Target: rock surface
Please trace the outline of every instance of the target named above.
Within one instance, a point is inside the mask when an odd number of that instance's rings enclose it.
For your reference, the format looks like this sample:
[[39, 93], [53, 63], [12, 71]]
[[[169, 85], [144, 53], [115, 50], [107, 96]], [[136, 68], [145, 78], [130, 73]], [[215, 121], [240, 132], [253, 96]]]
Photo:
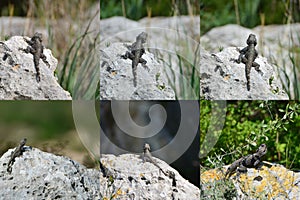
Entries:
[[100, 199], [99, 189], [100, 185], [99, 180], [99, 171], [92, 169], [88, 169], [76, 162], [68, 158], [54, 155], [50, 153], [43, 152], [38, 149], [25, 146], [25, 151], [21, 156], [16, 158], [14, 163], [12, 166], [12, 171], [10, 175], [7, 171], [7, 164], [13, 149], [9, 149], [6, 153], [4, 153], [0, 159], [0, 177], [1, 181], [0, 188], [0, 198], [3, 199]]
[[[268, 63], [272, 63], [274, 70], [279, 76], [286, 91], [290, 90], [293, 91], [295, 78], [299, 80], [300, 78], [300, 72], [296, 65], [294, 67], [289, 56], [296, 58], [298, 53], [294, 50], [298, 48], [300, 41], [297, 33], [300, 31], [300, 23], [294, 23], [296, 24], [279, 25], [258, 26], [252, 29], [245, 28], [234, 24], [230, 24], [212, 29], [203, 35], [200, 40], [203, 48], [211, 53], [215, 53], [219, 52], [220, 48], [233, 47], [245, 47], [247, 38], [250, 33], [254, 33], [256, 35], [258, 42], [257, 48], [258, 54], [268, 58]], [[290, 99], [294, 99], [294, 93], [291, 91]]]
[[[235, 194], [235, 196], [231, 196], [231, 199], [245, 199], [249, 200], [260, 199], [300, 199], [300, 188], [299, 184], [300, 180], [300, 173], [291, 171], [287, 169], [281, 165], [276, 164], [272, 164], [271, 167], [263, 166], [260, 170], [249, 168], [247, 173], [241, 173], [238, 179], [235, 174], [231, 176], [230, 181], [232, 181], [234, 185], [232, 189], [235, 191], [230, 191], [230, 183], [224, 179], [224, 176], [227, 166], [221, 169], [216, 169], [208, 170], [202, 173], [200, 177], [201, 179], [201, 199], [212, 199], [217, 198], [216, 196], [212, 196], [217, 194], [213, 191], [219, 191], [223, 188], [227, 188], [223, 194], [221, 193], [218, 195], [225, 195]], [[212, 189], [210, 185], [219, 186]], [[219, 199], [222, 196], [218, 196]]]
[[[131, 20], [124, 17], [117, 16], [109, 18], [100, 20], [100, 30], [101, 38], [105, 39], [115, 35], [121, 32], [127, 31], [127, 34], [122, 34], [121, 37], [115, 37], [111, 38], [114, 42], [127, 41], [131, 41], [133, 36], [135, 37], [137, 35], [132, 35], [132, 32], [138, 30], [143, 31], [150, 32], [155, 41], [149, 38], [148, 43], [154, 43], [162, 45], [165, 47], [169, 47], [168, 50], [176, 49], [176, 35], [171, 35], [172, 40], [170, 42], [166, 41], [165, 35], [162, 35], [163, 29], [176, 30], [189, 33], [191, 37], [198, 39], [200, 38], [200, 16], [187, 16], [165, 17], [154, 17], [150, 18], [146, 17], [138, 21]], [[150, 46], [155, 46], [151, 44]]]
[[18, 48], [26, 49], [28, 45], [21, 36], [15, 36], [0, 44], [0, 91], [0, 100], [21, 100], [25, 99], [30, 100], [71, 100], [70, 94], [66, 91], [58, 84], [57, 79], [54, 75], [55, 70], [57, 65], [57, 60], [53, 56], [49, 49], [44, 49], [44, 53], [50, 65], [49, 69], [41, 59], [39, 64], [41, 76], [41, 81], [39, 82], [36, 81], [36, 71], [34, 66], [32, 53], [27, 54]]
[[245, 65], [242, 63], [238, 64], [231, 60], [239, 58], [239, 52], [233, 47], [224, 48], [220, 53], [211, 54], [202, 49], [200, 54], [201, 58], [200, 75], [201, 78], [200, 83], [201, 88], [200, 95], [202, 98], [212, 100], [259, 100], [257, 99], [266, 100], [283, 100], [289, 98], [282, 88], [282, 86], [275, 69], [268, 63], [266, 58], [258, 56], [255, 61], [260, 65], [260, 69], [263, 73], [263, 75], [259, 74], [254, 68], [251, 69], [250, 76], [250, 91], [247, 90], [246, 86]]
[[176, 199], [174, 200], [185, 199], [196, 200], [200, 199], [200, 192], [198, 188], [183, 178], [181, 176], [177, 171], [164, 162], [156, 158], [153, 158], [164, 171], [171, 171], [175, 173], [176, 184], [172, 179], [162, 173], [154, 164], [147, 162], [143, 163], [143, 161], [138, 155], [128, 154], [124, 154], [116, 157], [116, 156], [107, 154], [102, 156], [100, 159], [101, 170], [100, 175], [100, 192], [102, 198], [108, 197], [113, 194], [116, 199], [122, 200], [133, 199], [155, 199], [159, 200], [166, 199]]
[[147, 60], [147, 65], [151, 71], [148, 71], [139, 64], [137, 68], [137, 87], [133, 87], [132, 61], [129, 59], [122, 59], [120, 55], [124, 54], [128, 49], [121, 43], [113, 43], [108, 47], [101, 50], [100, 69], [100, 99], [103, 100], [111, 99], [120, 100], [128, 100], [132, 99], [139, 100], [139, 99], [152, 100], [156, 99], [159, 100], [175, 100], [175, 94], [172, 88], [168, 84], [167, 78], [162, 74], [164, 74], [161, 70], [162, 66], [155, 60], [153, 54], [147, 52], [143, 55], [143, 59]]

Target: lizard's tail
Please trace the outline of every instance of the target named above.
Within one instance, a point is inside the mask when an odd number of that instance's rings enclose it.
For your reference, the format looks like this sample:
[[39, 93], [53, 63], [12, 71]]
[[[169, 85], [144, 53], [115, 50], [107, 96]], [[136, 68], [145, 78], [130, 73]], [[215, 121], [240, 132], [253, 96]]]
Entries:
[[245, 70], [246, 77], [247, 83], [247, 90], [250, 91], [250, 73], [251, 67], [247, 67], [246, 65]]
[[137, 72], [137, 67], [132, 67], [133, 79], [134, 87], [138, 86], [137, 85], [137, 74], [136, 70]]
[[36, 81], [39, 82], [40, 82], [40, 78], [41, 80], [40, 75], [40, 69], [38, 68], [36, 68]]

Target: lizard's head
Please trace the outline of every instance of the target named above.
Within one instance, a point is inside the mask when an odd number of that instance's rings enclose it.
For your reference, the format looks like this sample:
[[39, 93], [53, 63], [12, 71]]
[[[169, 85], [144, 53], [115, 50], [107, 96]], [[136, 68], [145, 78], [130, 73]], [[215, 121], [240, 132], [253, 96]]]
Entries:
[[145, 143], [144, 146], [144, 150], [148, 149], [150, 152], [151, 149], [149, 144], [147, 143]]
[[36, 32], [32, 38], [32, 40], [40, 40], [38, 41], [42, 42], [42, 34], [37, 32]]
[[266, 144], [261, 144], [258, 149], [257, 152], [258, 153], [262, 156], [266, 154], [267, 152], [267, 148]]
[[140, 33], [137, 37], [136, 40], [141, 40], [143, 44], [144, 43], [145, 43], [147, 39], [147, 33], [145, 32]]
[[248, 44], [246, 45], [254, 44], [255, 47], [257, 44], [256, 36], [254, 34], [250, 34], [248, 38], [246, 43]]

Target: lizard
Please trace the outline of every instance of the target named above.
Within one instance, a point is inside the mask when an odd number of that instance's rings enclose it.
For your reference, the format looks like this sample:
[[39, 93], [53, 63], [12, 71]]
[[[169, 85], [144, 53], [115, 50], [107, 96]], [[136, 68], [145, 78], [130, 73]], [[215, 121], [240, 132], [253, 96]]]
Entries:
[[176, 187], [176, 180], [175, 173], [171, 171], [168, 170], [164, 171], [157, 163], [153, 158], [150, 151], [151, 151], [150, 145], [147, 143], [144, 144], [143, 155], [143, 162], [145, 163], [147, 160], [153, 164], [157, 167], [158, 167], [160, 171], [162, 171], [163, 174], [171, 179], [172, 179], [172, 186], [175, 187]]
[[168, 174], [162, 170], [162, 169], [152, 157], [150, 150], [151, 151], [150, 145], [147, 143], [144, 144], [143, 155], [143, 162], [149, 161], [150, 162], [155, 165], [155, 166], [159, 168], [159, 170], [163, 172], [164, 175], [168, 176]]
[[141, 63], [143, 67], [149, 71], [149, 69], [147, 65], [146, 66], [147, 61], [146, 60], [142, 58], [142, 56], [145, 52], [144, 46], [143, 46], [147, 39], [147, 33], [143, 32], [136, 37], [136, 41], [131, 45], [125, 47], [127, 47], [129, 51], [126, 51], [125, 55], [122, 55], [121, 58], [126, 59], [128, 58], [132, 60], [132, 67], [133, 79], [134, 87], [138, 86], [137, 85], [137, 67], [139, 63]]
[[21, 140], [19, 144], [12, 153], [10, 157], [10, 159], [8, 163], [8, 164], [7, 170], [10, 174], [12, 170], [12, 165], [14, 164], [15, 160], [15, 158], [21, 156], [24, 150], [24, 148], [23, 150], [25, 144], [27, 140], [26, 138], [25, 138]]
[[238, 63], [243, 62], [241, 63], [245, 64], [245, 72], [247, 83], [247, 90], [250, 91], [250, 75], [251, 67], [254, 67], [256, 71], [262, 75], [263, 74], [261, 70], [259, 69], [260, 65], [258, 63], [254, 62], [258, 55], [257, 51], [256, 51], [255, 47], [257, 44], [256, 36], [254, 34], [250, 34], [246, 42], [248, 46], [247, 46], [241, 50], [240, 49], [236, 49], [238, 50], [240, 54], [238, 59], [234, 59], [235, 62]]
[[267, 153], [267, 148], [266, 144], [261, 144], [255, 153], [245, 156], [235, 161], [228, 167], [226, 172], [225, 174], [225, 178], [226, 178], [228, 174], [228, 179], [235, 171], [242, 172], [247, 172], [247, 168], [258, 168], [258, 167], [262, 161], [262, 157]]
[[36, 78], [37, 82], [40, 82], [40, 73], [39, 62], [40, 58], [42, 59], [45, 64], [49, 67], [50, 67], [50, 64], [47, 62], [46, 57], [43, 52], [44, 47], [42, 43], [42, 34], [37, 32], [36, 32], [33, 37], [29, 40], [25, 38], [24, 39], [28, 44], [27, 48], [25, 49], [19, 49], [22, 50], [26, 53], [31, 53], [33, 56], [33, 60], [36, 71]]

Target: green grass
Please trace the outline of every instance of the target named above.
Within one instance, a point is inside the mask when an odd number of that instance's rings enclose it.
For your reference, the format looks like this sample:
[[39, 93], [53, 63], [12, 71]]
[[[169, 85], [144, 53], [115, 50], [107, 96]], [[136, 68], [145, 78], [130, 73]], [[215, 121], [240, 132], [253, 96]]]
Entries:
[[[283, 75], [280, 77], [284, 89], [288, 95], [290, 99], [295, 99], [299, 100], [300, 98], [300, 79], [298, 78], [300, 75], [300, 49], [297, 45], [300, 41], [300, 36], [298, 33], [290, 31], [290, 39], [289, 43], [287, 47], [282, 44], [280, 40], [278, 40], [278, 46], [280, 47], [280, 51], [275, 54], [278, 56], [272, 56], [270, 60], [276, 67], [279, 73]], [[296, 37], [297, 41], [292, 41], [293, 35], [296, 34], [298, 35]]]
[[[99, 82], [99, 63], [99, 58], [96, 46], [100, 37], [99, 32], [95, 38], [88, 37], [93, 33], [89, 31], [92, 22], [99, 15], [99, 9], [90, 20], [86, 28], [84, 33], [77, 38], [70, 47], [67, 52], [63, 63], [63, 67], [59, 76], [59, 83], [71, 93], [73, 99], [86, 99], [84, 100], [94, 99], [98, 92], [97, 90], [97, 86]], [[85, 40], [89, 42], [88, 48], [83, 46]], [[92, 40], [92, 42], [88, 41]]]
[[[162, 63], [164, 72], [167, 77], [168, 81], [170, 85], [174, 91], [177, 100], [185, 100], [187, 99], [192, 100], [196, 100], [200, 99], [200, 42], [194, 40], [188, 37], [188, 34], [184, 33], [174, 33], [178, 35], [179, 40], [175, 41], [168, 41], [170, 42], [174, 42], [174, 46], [178, 47], [178, 50], [170, 50], [166, 54], [168, 55], [162, 55], [162, 52], [154, 52], [159, 61]], [[166, 40], [168, 40], [168, 36], [166, 36]]]

